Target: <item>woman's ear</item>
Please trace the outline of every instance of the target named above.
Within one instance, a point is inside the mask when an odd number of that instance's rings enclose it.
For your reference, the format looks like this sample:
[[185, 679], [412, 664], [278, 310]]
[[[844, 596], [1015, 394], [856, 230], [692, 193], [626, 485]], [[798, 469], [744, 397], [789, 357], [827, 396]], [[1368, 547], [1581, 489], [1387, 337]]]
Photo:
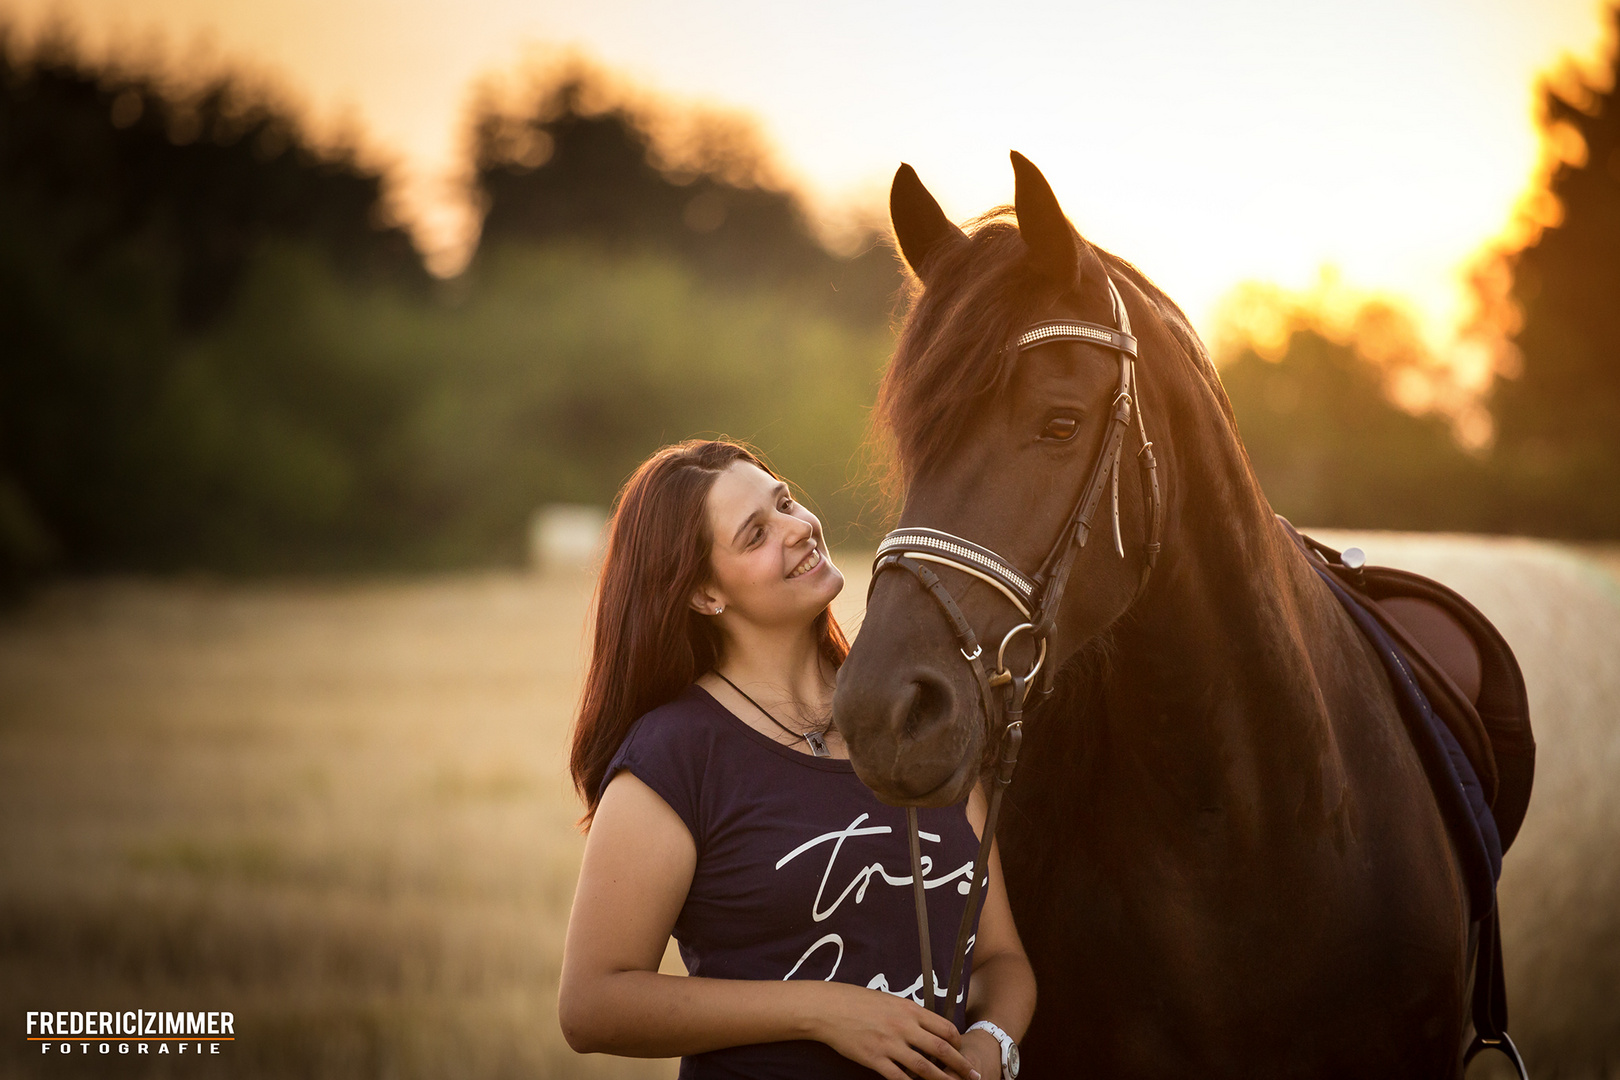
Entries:
[[716, 597], [708, 586], [701, 586], [693, 590], [689, 601], [691, 608], [701, 614], [712, 615], [718, 615], [724, 610], [724, 602]]

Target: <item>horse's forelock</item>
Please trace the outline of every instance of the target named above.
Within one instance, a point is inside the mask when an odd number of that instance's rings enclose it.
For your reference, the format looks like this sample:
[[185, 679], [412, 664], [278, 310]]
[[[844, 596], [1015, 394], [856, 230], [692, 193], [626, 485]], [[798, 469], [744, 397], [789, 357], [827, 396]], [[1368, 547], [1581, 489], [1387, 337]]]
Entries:
[[[911, 305], [877, 396], [874, 441], [892, 445], [885, 488], [891, 498], [900, 495], [908, 479], [941, 458], [974, 409], [1009, 382], [1017, 355], [1003, 346], [1059, 288], [1030, 269], [1013, 208], [1002, 205], [968, 224], [969, 242], [938, 252], [928, 269], [928, 287], [913, 279]], [[1204, 380], [1235, 432], [1235, 418], [1205, 346], [1181, 309], [1132, 263], [1095, 247], [1109, 269], [1140, 289], [1198, 376]]]
[[912, 302], [879, 392], [875, 421], [893, 440], [894, 456], [891, 491], [941, 456], [974, 407], [1009, 381], [1016, 355], [1003, 349], [1034, 310], [1059, 289], [1030, 268], [1011, 207], [999, 207], [969, 223], [969, 242], [940, 252], [927, 268], [927, 289], [913, 281]]

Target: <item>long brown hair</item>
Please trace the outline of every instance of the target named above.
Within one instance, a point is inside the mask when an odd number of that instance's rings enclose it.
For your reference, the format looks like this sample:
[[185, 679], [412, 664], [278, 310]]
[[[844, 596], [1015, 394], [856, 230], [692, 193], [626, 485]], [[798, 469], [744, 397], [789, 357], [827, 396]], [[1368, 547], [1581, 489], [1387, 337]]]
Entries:
[[[759, 455], [741, 444], [724, 440], [693, 440], [662, 448], [638, 468], [619, 492], [609, 530], [609, 540], [594, 600], [594, 641], [571, 748], [570, 766], [574, 783], [587, 808], [582, 822], [587, 828], [596, 809], [605, 772], [636, 718], [676, 698], [687, 685], [712, 668], [719, 658], [720, 638], [712, 620], [690, 607], [691, 593], [711, 579], [711, 538], [706, 499], [718, 475], [737, 461], [748, 462], [777, 477]], [[814, 623], [821, 655], [837, 668], [848, 654], [849, 645], [829, 607]]]

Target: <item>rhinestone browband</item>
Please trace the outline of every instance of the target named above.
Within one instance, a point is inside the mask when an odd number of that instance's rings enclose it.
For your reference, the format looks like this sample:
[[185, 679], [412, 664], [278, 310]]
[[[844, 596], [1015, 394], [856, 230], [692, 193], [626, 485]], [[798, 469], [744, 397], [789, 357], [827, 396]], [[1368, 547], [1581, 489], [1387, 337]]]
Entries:
[[1033, 603], [1036, 590], [1034, 583], [990, 551], [950, 534], [927, 528], [911, 528], [892, 531], [880, 544], [877, 553], [880, 558], [888, 553], [931, 552], [947, 556], [978, 567], [1020, 595], [1026, 606]]
[[1022, 333], [1014, 342], [1015, 349], [1020, 351], [1051, 340], [1080, 340], [1119, 350], [1135, 358], [1137, 354], [1137, 343], [1133, 335], [1094, 324], [1068, 320], [1059, 320], [1040, 324]]

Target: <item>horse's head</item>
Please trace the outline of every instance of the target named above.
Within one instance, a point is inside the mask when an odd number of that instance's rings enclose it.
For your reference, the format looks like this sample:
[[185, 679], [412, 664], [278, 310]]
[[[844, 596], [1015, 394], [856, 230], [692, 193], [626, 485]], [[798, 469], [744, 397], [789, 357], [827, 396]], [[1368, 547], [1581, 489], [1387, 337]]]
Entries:
[[[993, 673], [1003, 639], [1021, 623], [1035, 624], [1007, 640], [1006, 670], [1022, 676], [1037, 662], [1036, 642], [1044, 636], [1048, 669], [1060, 666], [1128, 609], [1146, 578], [1158, 505], [1139, 416], [1153, 427], [1156, 395], [1135, 385], [1134, 347], [1145, 370], [1174, 345], [1163, 322], [1116, 264], [1115, 270], [1073, 230], [1041, 172], [1015, 152], [1016, 206], [984, 215], [965, 232], [949, 221], [909, 166], [900, 167], [891, 192], [891, 213], [901, 251], [920, 285], [880, 393], [878, 419], [891, 433], [906, 492], [897, 537], [921, 528], [949, 537], [909, 534], [919, 544], [970, 541], [1027, 581], [1027, 594], [976, 555], [884, 546], [910, 561], [891, 560], [875, 578], [861, 632], [840, 674], [833, 710], [859, 775], [880, 796], [892, 802], [942, 805], [960, 800], [979, 776], [993, 737], [982, 682], [952, 621], [940, 585], [983, 645], [982, 664]], [[1120, 335], [1103, 342], [1096, 331], [1135, 331]]]

